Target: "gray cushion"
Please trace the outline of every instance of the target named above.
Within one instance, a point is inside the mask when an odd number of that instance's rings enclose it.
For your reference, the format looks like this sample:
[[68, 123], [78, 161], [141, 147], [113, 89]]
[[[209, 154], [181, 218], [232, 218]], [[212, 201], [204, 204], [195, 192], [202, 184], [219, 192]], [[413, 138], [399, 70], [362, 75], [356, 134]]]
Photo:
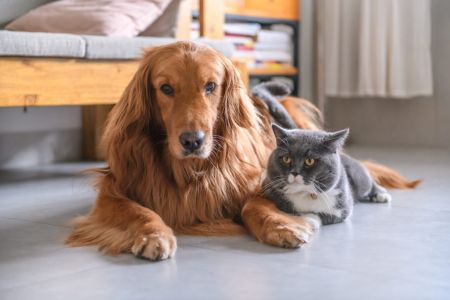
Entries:
[[12, 32], [12, 31], [0, 30], [0, 55], [5, 56], [28, 56], [51, 57], [85, 57], [86, 42], [81, 36], [68, 34], [46, 33]]
[[[82, 36], [85, 38], [87, 46], [86, 53], [86, 58], [91, 59], [135, 59], [141, 57], [143, 49], [156, 46], [172, 43], [178, 41], [173, 38], [143, 37], [127, 38], [106, 37], [100, 36]], [[231, 57], [233, 51], [233, 47], [229, 42], [204, 39], [197, 39], [196, 42], [207, 44], [214, 48], [228, 57]]]
[[177, 41], [173, 38], [151, 38], [137, 37], [133, 38], [117, 37], [91, 36], [86, 35], [82, 37], [85, 39], [87, 48], [85, 57], [88, 59], [132, 59], [139, 58], [142, 54], [144, 48], [162, 45]]
[[[152, 47], [171, 43], [177, 41], [175, 38], [145, 37], [126, 38], [97, 36], [82, 36], [69, 34], [47, 33], [34, 33], [0, 30], [0, 56], [20, 56], [55, 57], [69, 57], [93, 59], [136, 59], [141, 57], [144, 48]], [[207, 44], [214, 48], [228, 57], [232, 57], [233, 47], [228, 41], [209, 40], [201, 38], [196, 40], [197, 42]]]

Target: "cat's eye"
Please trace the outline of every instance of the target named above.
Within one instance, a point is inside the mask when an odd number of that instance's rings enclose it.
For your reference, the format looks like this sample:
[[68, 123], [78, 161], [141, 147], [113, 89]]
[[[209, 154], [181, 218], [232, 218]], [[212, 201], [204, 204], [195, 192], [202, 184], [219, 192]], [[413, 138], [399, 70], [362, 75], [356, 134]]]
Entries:
[[213, 82], [209, 82], [205, 85], [204, 89], [206, 94], [210, 94], [211, 93], [215, 90], [216, 86], [217, 85]]
[[165, 94], [165, 95], [172, 96], [174, 94], [174, 90], [173, 87], [168, 84], [162, 84], [160, 88], [161, 92]]
[[310, 167], [310, 166], [314, 165], [315, 161], [315, 160], [311, 158], [307, 158], [306, 160], [305, 158], [305, 164]]
[[283, 163], [287, 165], [291, 164], [292, 160], [290, 156], [286, 155], [285, 154], [282, 158]]

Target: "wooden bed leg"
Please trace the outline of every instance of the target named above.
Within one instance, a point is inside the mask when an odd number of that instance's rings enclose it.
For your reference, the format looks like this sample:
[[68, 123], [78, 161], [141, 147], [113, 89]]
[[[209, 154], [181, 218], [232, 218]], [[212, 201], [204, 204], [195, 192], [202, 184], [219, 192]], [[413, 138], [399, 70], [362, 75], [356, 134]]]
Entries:
[[105, 124], [107, 117], [113, 106], [114, 105], [89, 105], [82, 107], [82, 136], [83, 134], [82, 143], [82, 147], [83, 159], [88, 160], [104, 160], [104, 153], [100, 143], [102, 135], [104, 130]]

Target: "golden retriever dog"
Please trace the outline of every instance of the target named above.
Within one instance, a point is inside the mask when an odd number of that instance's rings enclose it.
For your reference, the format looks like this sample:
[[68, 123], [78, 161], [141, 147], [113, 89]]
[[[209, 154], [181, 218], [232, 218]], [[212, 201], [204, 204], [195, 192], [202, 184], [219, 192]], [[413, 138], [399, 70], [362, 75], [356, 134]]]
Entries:
[[[248, 232], [258, 240], [275, 246], [295, 248], [308, 241], [312, 229], [303, 218], [284, 214], [269, 201], [260, 196], [259, 190], [260, 178], [265, 168], [268, 157], [275, 146], [275, 140], [270, 127], [270, 116], [261, 101], [249, 97], [237, 71], [229, 60], [210, 47], [189, 42], [179, 42], [174, 44], [153, 48], [145, 54], [138, 70], [109, 116], [104, 135], [105, 154], [108, 166], [97, 171], [100, 175], [97, 182], [98, 194], [95, 205], [89, 215], [74, 220], [74, 230], [66, 241], [69, 246], [95, 245], [105, 253], [113, 255], [130, 252], [137, 256], [153, 260], [160, 260], [172, 257], [177, 249], [177, 242], [174, 234], [227, 235]], [[284, 104], [300, 127], [315, 127], [307, 112], [302, 114], [302, 102], [298, 99], [287, 99]], [[389, 169], [378, 170], [378, 176], [400, 186], [409, 184], [405, 179]], [[233, 222], [233, 218], [242, 220], [246, 228]], [[385, 179], [384, 175], [393, 176], [394, 180]]]

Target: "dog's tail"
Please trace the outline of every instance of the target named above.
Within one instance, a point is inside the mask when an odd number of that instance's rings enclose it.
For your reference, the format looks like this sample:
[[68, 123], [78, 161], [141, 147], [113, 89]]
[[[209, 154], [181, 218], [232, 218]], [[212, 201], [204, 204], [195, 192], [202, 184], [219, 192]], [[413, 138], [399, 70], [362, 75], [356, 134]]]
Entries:
[[372, 177], [376, 182], [384, 187], [388, 188], [403, 189], [413, 189], [423, 181], [421, 180], [409, 180], [404, 177], [398, 172], [387, 167], [370, 161], [363, 161], [362, 163], [365, 165]]
[[280, 100], [281, 105], [285, 108], [298, 128], [304, 129], [321, 130], [324, 128], [323, 116], [319, 109], [313, 104], [309, 101], [304, 99], [290, 96], [287, 96]]
[[223, 220], [218, 220], [210, 222], [204, 223], [200, 223], [188, 226], [174, 229], [177, 234], [195, 235], [208, 236], [220, 236], [241, 235], [247, 233], [245, 227], [236, 223], [231, 219], [221, 219]]

